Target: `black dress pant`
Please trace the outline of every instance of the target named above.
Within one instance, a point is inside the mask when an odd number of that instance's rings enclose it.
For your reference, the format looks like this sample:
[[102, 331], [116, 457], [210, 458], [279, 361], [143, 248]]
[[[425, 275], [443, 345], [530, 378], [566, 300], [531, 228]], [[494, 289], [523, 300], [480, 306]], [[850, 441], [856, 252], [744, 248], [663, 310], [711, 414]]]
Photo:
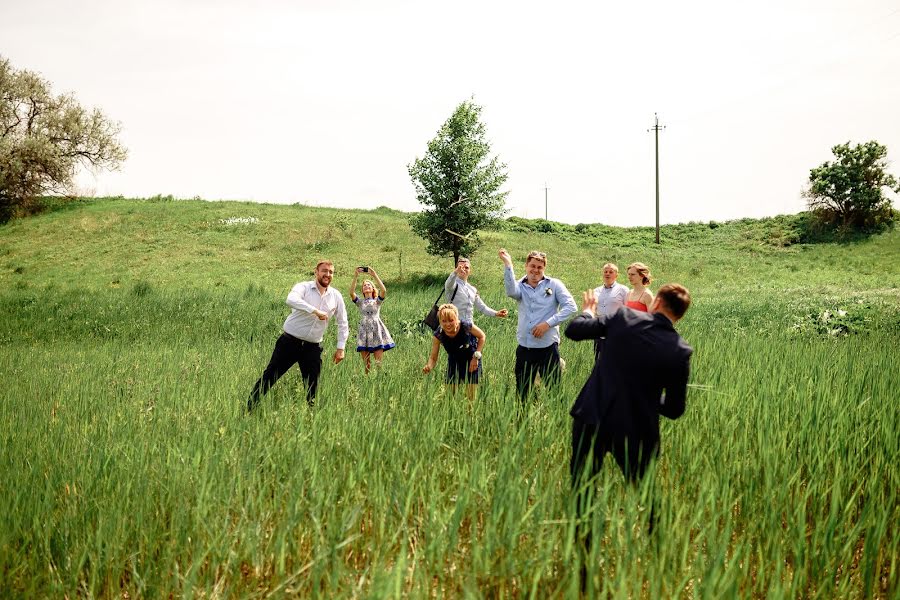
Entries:
[[[652, 459], [658, 455], [658, 442], [652, 441], [632, 440], [604, 432], [599, 425], [586, 424], [574, 418], [572, 429], [572, 453], [570, 463], [570, 470], [573, 486], [577, 486], [580, 481], [585, 481], [599, 472], [606, 454], [612, 454], [629, 483], [637, 483], [643, 478]], [[592, 464], [586, 464], [590, 455]]]
[[548, 389], [558, 383], [560, 371], [560, 357], [557, 342], [544, 348], [529, 348], [519, 345], [516, 350], [515, 375], [517, 389], [520, 400], [525, 400], [530, 393], [536, 376], [540, 375], [544, 384]]
[[[589, 526], [581, 522], [581, 517], [586, 510], [588, 493], [581, 487], [600, 471], [604, 459], [607, 453], [612, 454], [629, 484], [636, 485], [643, 479], [652, 460], [658, 456], [659, 448], [658, 440], [650, 440], [630, 439], [604, 431], [601, 426], [583, 423], [575, 418], [572, 429], [572, 451], [570, 463], [571, 487], [576, 494], [576, 509], [580, 524], [577, 528], [579, 537], [583, 537], [585, 552], [589, 550], [591, 537]], [[650, 501], [649, 532], [653, 532], [656, 516], [655, 503], [651, 494]]]
[[299, 365], [302, 377], [307, 387], [307, 401], [309, 405], [313, 405], [322, 364], [322, 345], [302, 340], [283, 332], [277, 341], [268, 365], [250, 393], [247, 403], [247, 410], [251, 412], [259, 402], [261, 396], [268, 392], [275, 382], [295, 364]]

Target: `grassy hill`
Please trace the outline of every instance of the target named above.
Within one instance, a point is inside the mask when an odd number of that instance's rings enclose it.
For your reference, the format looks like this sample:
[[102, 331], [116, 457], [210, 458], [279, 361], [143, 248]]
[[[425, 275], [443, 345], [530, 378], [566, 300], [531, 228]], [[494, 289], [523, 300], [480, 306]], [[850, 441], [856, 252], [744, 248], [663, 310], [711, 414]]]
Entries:
[[[666, 226], [657, 247], [652, 229], [563, 224], [512, 218], [482, 236], [486, 245], [473, 258], [473, 280], [490, 306], [511, 308], [511, 319], [476, 319], [488, 335], [483, 382], [476, 403], [445, 395], [441, 373], [421, 375], [430, 340], [415, 327], [451, 268], [450, 260], [427, 256], [402, 213], [384, 207], [370, 211], [156, 198], [87, 200], [0, 227], [0, 469], [0, 588], [24, 597], [209, 595], [249, 597], [290, 594], [329, 597], [461, 596], [576, 597], [578, 584], [568, 487], [569, 406], [593, 363], [588, 345], [564, 342], [561, 352], [569, 364], [557, 393], [543, 393], [523, 412], [511, 392], [516, 304], [504, 296], [497, 247], [508, 247], [518, 268], [531, 248], [549, 253], [548, 274], [561, 278], [573, 293], [598, 285], [603, 262], [646, 262], [658, 283], [679, 280], [696, 299], [679, 329], [695, 350], [687, 415], [662, 427], [663, 450], [654, 487], [661, 500], [661, 539], [653, 542], [643, 532], [647, 506], [609, 463], [598, 481], [590, 571], [594, 592], [617, 597], [727, 596], [894, 597], [899, 589], [900, 417], [895, 400], [900, 368], [900, 231], [846, 244], [803, 244], [799, 216]], [[266, 362], [286, 313], [285, 293], [325, 256], [336, 262], [335, 286], [345, 294], [355, 265], [372, 264], [390, 291], [382, 313], [399, 346], [386, 354], [384, 370], [366, 378], [353, 351], [341, 365], [326, 364], [317, 408], [307, 409], [296, 371], [279, 382], [251, 419], [240, 415], [245, 397]], [[326, 354], [334, 345], [333, 329], [326, 337]]]

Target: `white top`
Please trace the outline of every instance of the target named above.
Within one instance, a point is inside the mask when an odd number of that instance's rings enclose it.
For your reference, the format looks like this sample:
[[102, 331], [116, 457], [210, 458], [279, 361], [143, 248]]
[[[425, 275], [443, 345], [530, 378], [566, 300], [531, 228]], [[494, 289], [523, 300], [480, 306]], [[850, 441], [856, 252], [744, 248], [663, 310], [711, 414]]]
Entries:
[[[445, 283], [445, 297], [447, 302], [451, 302], [450, 298], [453, 298], [452, 303], [457, 307], [460, 321], [466, 323], [473, 323], [473, 307], [483, 314], [490, 317], [496, 317], [497, 311], [487, 306], [483, 301], [478, 294], [478, 290], [471, 284], [457, 276], [454, 270], [449, 276]], [[456, 293], [454, 297], [454, 289], [456, 289]]]
[[[283, 330], [290, 335], [305, 341], [315, 343], [321, 343], [329, 322], [335, 318], [337, 322], [337, 349], [344, 350], [349, 334], [349, 328], [345, 304], [341, 293], [329, 285], [324, 294], [320, 293], [315, 281], [308, 281], [295, 284], [288, 295], [286, 302], [292, 309], [283, 326]], [[313, 314], [313, 310], [319, 310], [328, 314], [328, 320], [321, 320]]]
[[629, 288], [615, 281], [609, 289], [603, 285], [595, 288], [594, 292], [597, 299], [598, 310], [598, 314], [609, 316], [615, 313], [617, 310], [625, 305]]

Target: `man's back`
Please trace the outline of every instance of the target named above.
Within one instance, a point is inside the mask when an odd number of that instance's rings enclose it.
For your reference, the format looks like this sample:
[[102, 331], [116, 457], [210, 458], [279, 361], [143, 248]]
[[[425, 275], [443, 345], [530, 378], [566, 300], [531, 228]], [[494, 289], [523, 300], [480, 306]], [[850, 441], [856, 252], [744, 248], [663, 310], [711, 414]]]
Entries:
[[[658, 441], [658, 414], [675, 419], [683, 413], [689, 369], [689, 360], [692, 350], [676, 332], [670, 320], [664, 314], [638, 312], [625, 308], [608, 317], [579, 316], [566, 328], [566, 335], [574, 340], [593, 339], [606, 335], [606, 341], [601, 357], [571, 410], [571, 415], [582, 423], [599, 425], [605, 434], [617, 438], [634, 438], [646, 441]], [[662, 390], [666, 391], [665, 402], [661, 403]]]

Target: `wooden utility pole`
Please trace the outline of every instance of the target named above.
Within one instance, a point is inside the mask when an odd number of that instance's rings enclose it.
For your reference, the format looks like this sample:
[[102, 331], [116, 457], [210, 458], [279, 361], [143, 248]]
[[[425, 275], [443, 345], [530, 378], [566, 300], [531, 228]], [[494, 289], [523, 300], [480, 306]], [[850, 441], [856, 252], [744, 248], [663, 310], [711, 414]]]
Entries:
[[659, 163], [658, 140], [658, 132], [666, 127], [659, 125], [658, 117], [656, 113], [654, 113], [655, 122], [654, 126], [647, 131], [654, 131], [655, 137], [655, 169], [656, 175], [655, 179], [656, 187], [656, 244], [660, 243], [659, 207]]
[[546, 182], [545, 183], [545, 220], [548, 220], [548, 188]]

